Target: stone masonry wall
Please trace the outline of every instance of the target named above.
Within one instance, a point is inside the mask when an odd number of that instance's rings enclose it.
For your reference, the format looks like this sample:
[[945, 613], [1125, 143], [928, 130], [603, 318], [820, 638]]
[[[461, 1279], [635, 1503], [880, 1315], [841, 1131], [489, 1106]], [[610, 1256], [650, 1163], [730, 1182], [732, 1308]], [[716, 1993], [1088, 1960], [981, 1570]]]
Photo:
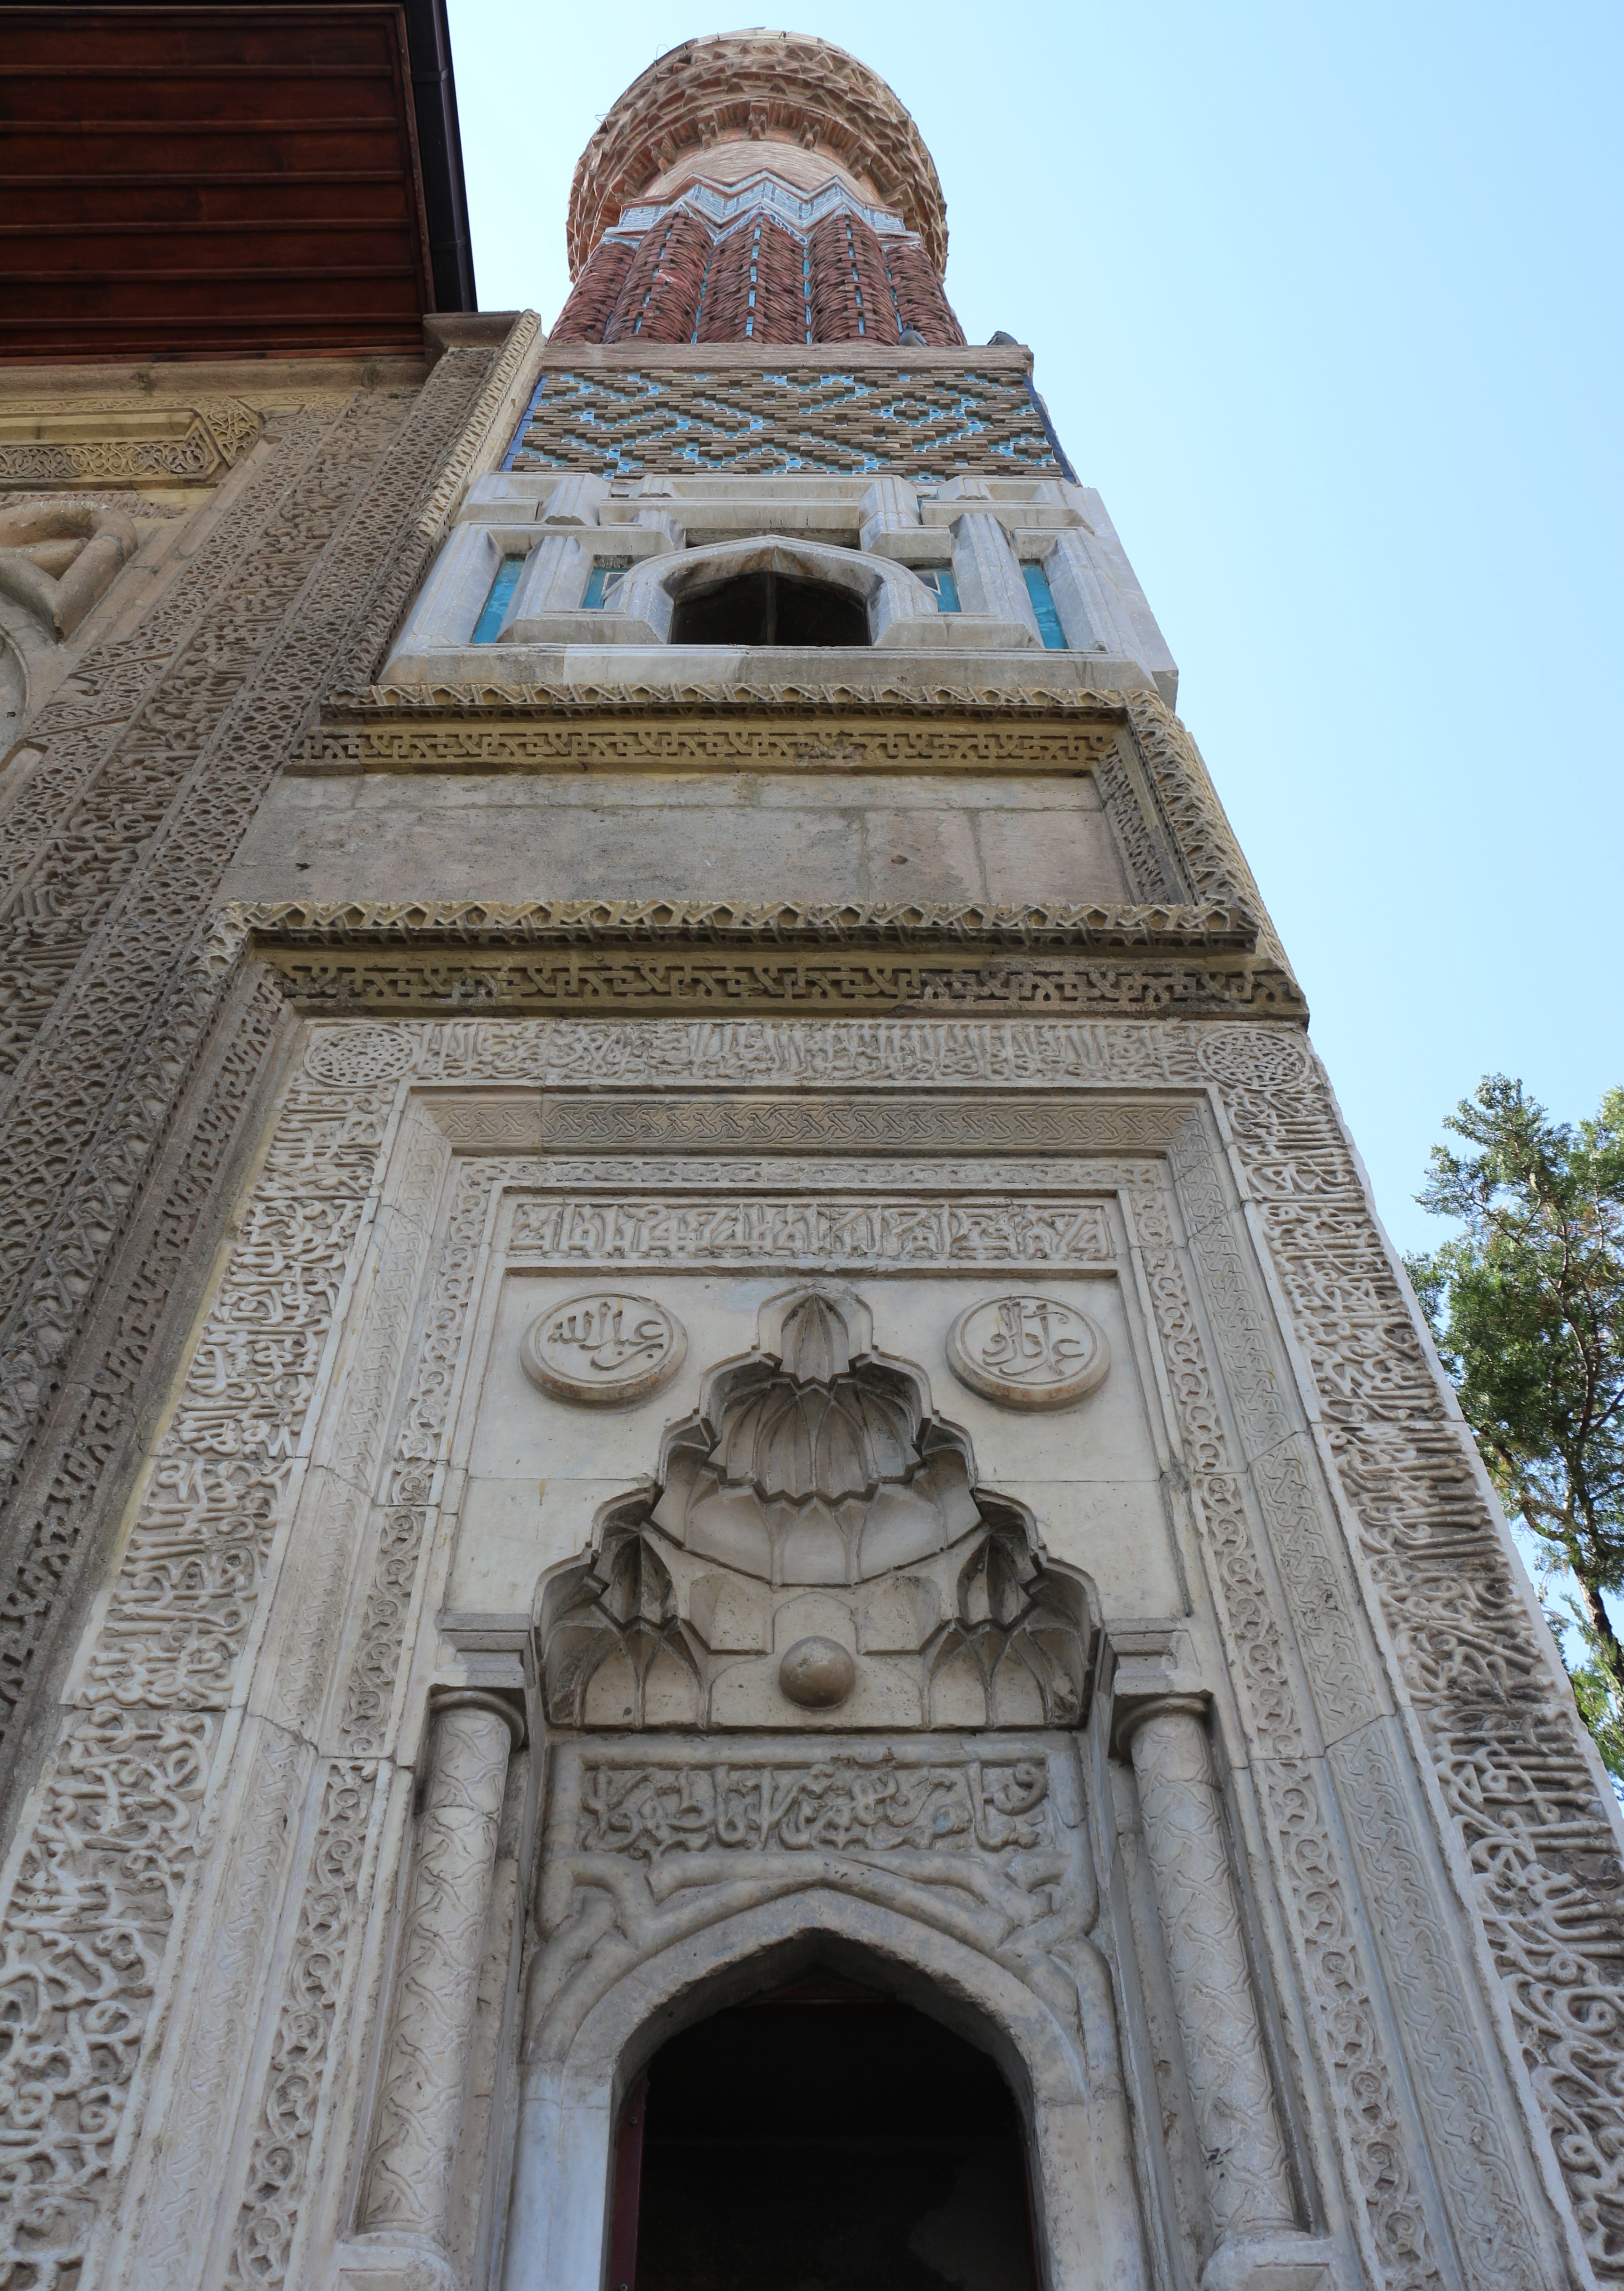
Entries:
[[133, 634], [84, 656], [28, 728], [40, 758], [6, 819], [0, 892], [0, 986], [7, 1009], [0, 1179], [0, 1737], [15, 1753], [76, 1601], [89, 1543], [120, 1475], [154, 1366], [154, 1346], [203, 1271], [197, 1245], [277, 1025], [277, 999], [263, 988], [244, 987], [229, 1009], [188, 952], [240, 838], [326, 687], [365, 679], [439, 537], [431, 517], [499, 358], [486, 348], [446, 352], [421, 389], [366, 391], [284, 417], [261, 448], [230, 510]]

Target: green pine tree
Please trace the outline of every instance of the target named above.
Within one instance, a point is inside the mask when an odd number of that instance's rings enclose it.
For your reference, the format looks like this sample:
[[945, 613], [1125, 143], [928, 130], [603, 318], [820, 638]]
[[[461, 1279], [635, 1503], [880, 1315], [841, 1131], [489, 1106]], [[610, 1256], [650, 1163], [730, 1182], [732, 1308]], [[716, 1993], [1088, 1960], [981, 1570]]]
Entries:
[[1603, 1595], [1624, 1588], [1624, 1088], [1608, 1091], [1595, 1120], [1559, 1125], [1514, 1081], [1490, 1075], [1443, 1125], [1468, 1149], [1435, 1146], [1421, 1205], [1460, 1223], [1459, 1235], [1405, 1262], [1487, 1468], [1509, 1516], [1533, 1537], [1548, 1614], [1560, 1642], [1576, 1631], [1586, 1659], [1567, 1663], [1579, 1707], [1612, 1773], [1624, 1780], [1624, 1652]]

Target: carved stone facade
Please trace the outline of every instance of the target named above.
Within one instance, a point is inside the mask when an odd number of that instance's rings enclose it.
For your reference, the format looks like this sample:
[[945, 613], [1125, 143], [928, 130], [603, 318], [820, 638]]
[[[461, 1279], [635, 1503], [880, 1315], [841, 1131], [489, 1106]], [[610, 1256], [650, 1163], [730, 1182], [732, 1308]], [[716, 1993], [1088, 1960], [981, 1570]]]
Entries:
[[[423, 372], [274, 390], [237, 371], [197, 392], [248, 409], [235, 462], [180, 502], [122, 470], [0, 499], [26, 562], [7, 593], [55, 664], [19, 702], [4, 831], [7, 1161], [0, 1699], [9, 1725], [0, 1878], [4, 2262], [16, 2291], [600, 2291], [626, 2096], [674, 2030], [810, 1972], [839, 1973], [967, 2030], [997, 2062], [1019, 2110], [1044, 2291], [1549, 2291], [1624, 2281], [1624, 1882], [1615, 1810], [1305, 1033], [1301, 994], [1194, 744], [1174, 714], [1172, 665], [1102, 510], [1066, 475], [963, 477], [959, 440], [870, 403], [862, 452], [887, 467], [767, 461], [719, 474], [679, 440], [664, 369], [578, 343], [549, 351], [532, 317]], [[623, 573], [777, 536], [809, 578], [841, 551], [921, 623], [950, 607], [989, 624], [929, 674], [872, 644], [724, 645], [570, 626], [509, 644], [433, 616], [462, 607], [475, 543], [579, 591], [534, 610], [585, 621], [599, 559]], [[668, 85], [682, 120], [722, 100], [690, 51], [597, 141], [576, 220], [599, 233]], [[708, 423], [802, 420], [799, 384], [747, 346], [684, 370]], [[646, 397], [635, 476], [567, 459], [526, 470], [554, 380], [614, 436]], [[912, 145], [884, 105], [854, 124], [900, 203]], [[935, 350], [930, 387], [975, 395], [994, 353]], [[100, 591], [71, 629], [53, 597], [102, 542]], [[772, 41], [774, 131], [816, 125]]]

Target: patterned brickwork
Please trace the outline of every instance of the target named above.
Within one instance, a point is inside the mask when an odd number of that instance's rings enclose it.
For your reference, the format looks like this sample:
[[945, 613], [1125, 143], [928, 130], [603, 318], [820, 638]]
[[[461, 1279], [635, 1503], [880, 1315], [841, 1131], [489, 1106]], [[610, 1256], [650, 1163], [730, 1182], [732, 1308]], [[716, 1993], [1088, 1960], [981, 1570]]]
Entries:
[[570, 295], [553, 326], [550, 339], [558, 343], [602, 342], [607, 325], [615, 309], [638, 248], [633, 243], [622, 239], [601, 241], [575, 282]]
[[802, 246], [792, 234], [769, 221], [757, 220], [728, 234], [717, 246], [700, 316], [698, 339], [704, 343], [751, 340], [766, 343], [800, 343], [808, 338], [808, 314]]
[[604, 340], [610, 343], [635, 339], [684, 343], [691, 339], [712, 245], [710, 234], [698, 218], [679, 208], [644, 236], [605, 329]]
[[553, 368], [544, 374], [505, 464], [516, 470], [588, 470], [613, 478], [659, 471], [918, 475], [1059, 476], [1065, 474], [1025, 376], [981, 370], [846, 372], [796, 368], [728, 374], [650, 367], [599, 374]]
[[809, 232], [814, 341], [832, 342], [864, 339], [880, 344], [896, 341], [898, 331], [896, 302], [876, 233], [860, 218], [842, 211], [822, 219]]
[[679, 205], [667, 211], [638, 239], [600, 241], [553, 330], [553, 342], [814, 343], [862, 341], [884, 346], [910, 326], [932, 347], [961, 347], [965, 339], [919, 241], [878, 234], [864, 218], [845, 208], [822, 217], [804, 237], [763, 213], [750, 216], [716, 237], [696, 213]]
[[916, 330], [933, 347], [962, 347], [966, 338], [946, 299], [942, 284], [921, 246], [912, 239], [891, 239], [881, 242], [881, 249], [901, 327]]

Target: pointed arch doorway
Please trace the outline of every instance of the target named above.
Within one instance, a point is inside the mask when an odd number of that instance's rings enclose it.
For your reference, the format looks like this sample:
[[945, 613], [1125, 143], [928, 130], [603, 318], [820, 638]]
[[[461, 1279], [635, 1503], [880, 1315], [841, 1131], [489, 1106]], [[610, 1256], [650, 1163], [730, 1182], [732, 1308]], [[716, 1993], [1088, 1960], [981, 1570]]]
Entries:
[[628, 2095], [617, 2131], [608, 2291], [1036, 2291], [1037, 2277], [1025, 2139], [1016, 2100], [994, 2060], [938, 2020], [844, 1973], [816, 1963], [799, 1976], [693, 2022], [662, 2046]]

